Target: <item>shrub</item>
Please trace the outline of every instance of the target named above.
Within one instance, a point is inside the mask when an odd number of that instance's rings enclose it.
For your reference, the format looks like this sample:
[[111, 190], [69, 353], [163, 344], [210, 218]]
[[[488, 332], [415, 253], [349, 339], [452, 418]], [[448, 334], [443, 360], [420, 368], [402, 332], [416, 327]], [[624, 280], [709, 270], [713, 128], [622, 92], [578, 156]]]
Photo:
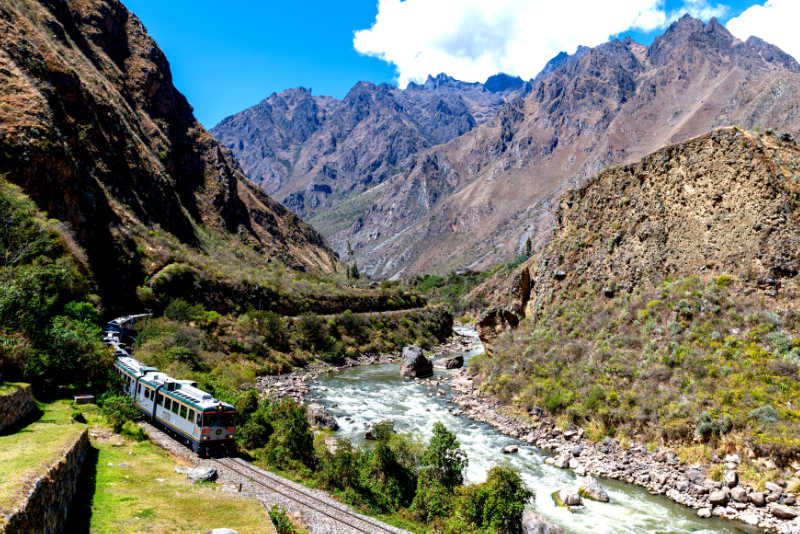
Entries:
[[328, 347], [329, 343], [327, 327], [323, 319], [317, 315], [307, 313], [300, 316], [296, 322], [296, 330], [298, 334], [298, 342], [301, 348], [308, 350], [322, 350]]
[[164, 315], [171, 320], [187, 322], [197, 320], [201, 318], [204, 312], [202, 306], [198, 305], [193, 305], [182, 299], [174, 299], [169, 303], [164, 312]]
[[272, 506], [269, 511], [269, 517], [278, 534], [296, 534], [297, 532], [293, 523], [284, 509], [278, 506]]
[[467, 487], [460, 502], [461, 508], [466, 519], [478, 528], [490, 529], [498, 533], [516, 534], [521, 531], [522, 517], [525, 505], [532, 496], [517, 472], [510, 467], [496, 466], [489, 471], [487, 479], [484, 483]]
[[139, 442], [144, 441], [148, 439], [148, 435], [145, 433], [144, 429], [132, 421], [130, 420], [124, 422], [121, 428], [121, 433]]
[[98, 397], [98, 404], [100, 405], [101, 411], [117, 433], [121, 432], [125, 423], [131, 421], [139, 415], [139, 411], [134, 404], [132, 399], [125, 395], [111, 393], [107, 393]]

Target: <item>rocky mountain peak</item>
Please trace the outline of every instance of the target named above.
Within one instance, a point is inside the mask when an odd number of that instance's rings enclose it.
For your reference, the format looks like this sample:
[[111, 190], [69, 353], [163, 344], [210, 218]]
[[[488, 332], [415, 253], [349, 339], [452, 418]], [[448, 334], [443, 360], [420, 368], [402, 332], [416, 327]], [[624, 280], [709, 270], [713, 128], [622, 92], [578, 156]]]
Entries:
[[501, 92], [512, 89], [520, 89], [525, 83], [519, 76], [513, 76], [503, 73], [499, 73], [489, 77], [483, 85], [489, 91], [493, 93]]

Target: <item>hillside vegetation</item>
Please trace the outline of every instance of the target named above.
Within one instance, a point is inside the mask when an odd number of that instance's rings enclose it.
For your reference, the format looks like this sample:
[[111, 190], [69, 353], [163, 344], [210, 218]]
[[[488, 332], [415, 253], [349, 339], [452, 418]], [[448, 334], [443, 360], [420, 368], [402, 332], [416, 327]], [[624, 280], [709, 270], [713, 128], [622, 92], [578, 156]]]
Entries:
[[52, 385], [57, 381], [95, 387], [104, 384], [111, 361], [110, 351], [100, 341], [98, 298], [90, 293], [92, 286], [89, 280], [86, 265], [81, 263], [80, 252], [60, 222], [46, 218], [20, 190], [0, 177], [0, 373], [7, 377], [22, 377], [40, 387]]
[[556, 212], [552, 239], [517, 270], [489, 280], [473, 292], [497, 304], [481, 320], [478, 327], [490, 353], [476, 366], [486, 389], [522, 409], [541, 409], [559, 418], [562, 423], [583, 425], [596, 440], [609, 434], [681, 447], [703, 442], [709, 460], [716, 447], [736, 450], [751, 458], [769, 457], [786, 467], [800, 454], [800, 415], [794, 401], [800, 391], [800, 352], [798, 292], [798, 204], [800, 151], [791, 136], [754, 133], [732, 128], [715, 131], [682, 144], [667, 147], [632, 165], [608, 169], [582, 187], [564, 194]]

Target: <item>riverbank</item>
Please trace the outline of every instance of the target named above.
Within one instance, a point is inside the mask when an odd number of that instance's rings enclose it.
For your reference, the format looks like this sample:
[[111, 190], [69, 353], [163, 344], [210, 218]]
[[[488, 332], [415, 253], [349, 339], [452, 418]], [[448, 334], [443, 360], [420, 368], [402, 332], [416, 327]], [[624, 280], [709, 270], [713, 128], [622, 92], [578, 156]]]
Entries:
[[467, 367], [443, 382], [449, 386], [450, 399], [464, 416], [490, 425], [503, 433], [535, 446], [554, 455], [546, 461], [560, 468], [571, 469], [578, 475], [591, 475], [639, 485], [656, 495], [666, 495], [669, 499], [696, 510], [699, 517], [716, 517], [734, 520], [772, 532], [787, 534], [800, 534], [800, 510], [796, 509], [794, 495], [786, 493], [784, 485], [767, 483], [767, 491], [760, 492], [746, 484], [739, 485], [736, 472], [740, 462], [739, 456], [730, 455], [723, 459], [725, 473], [723, 481], [715, 481], [708, 477], [709, 466], [682, 464], [674, 452], [662, 449], [650, 451], [642, 444], [634, 443], [624, 449], [616, 439], [607, 438], [598, 443], [587, 438], [581, 428], [561, 430], [552, 419], [531, 413], [526, 417], [507, 414], [508, 407], [488, 398], [476, 385]]

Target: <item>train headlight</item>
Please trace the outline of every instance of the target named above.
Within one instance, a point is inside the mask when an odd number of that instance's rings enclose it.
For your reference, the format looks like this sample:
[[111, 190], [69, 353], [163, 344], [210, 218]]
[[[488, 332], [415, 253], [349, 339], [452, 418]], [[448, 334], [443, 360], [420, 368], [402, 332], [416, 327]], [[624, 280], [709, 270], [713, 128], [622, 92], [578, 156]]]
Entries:
[[207, 436], [203, 436], [202, 440], [203, 438], [203, 440], [207, 440], [210, 438]]

